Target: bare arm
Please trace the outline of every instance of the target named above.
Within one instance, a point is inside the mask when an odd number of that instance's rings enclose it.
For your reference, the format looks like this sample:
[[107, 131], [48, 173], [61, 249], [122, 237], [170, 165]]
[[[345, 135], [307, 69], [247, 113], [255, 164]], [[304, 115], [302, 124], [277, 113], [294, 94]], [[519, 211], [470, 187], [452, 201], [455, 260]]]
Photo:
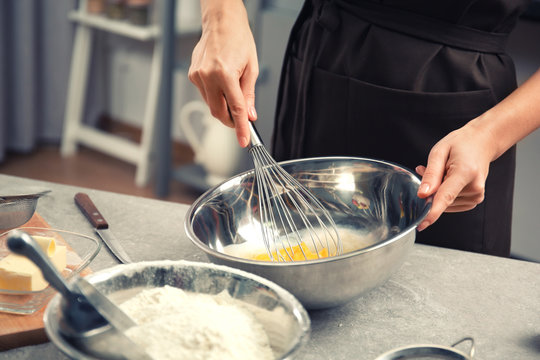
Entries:
[[[202, 24], [202, 35], [192, 54], [192, 61], [189, 71], [189, 78], [198, 88], [205, 101], [209, 106], [212, 114], [226, 125], [235, 128], [239, 144], [243, 147], [247, 146], [249, 141], [248, 120], [254, 121], [257, 117], [254, 105], [255, 99], [255, 83], [258, 76], [258, 62], [255, 44], [249, 25], [247, 13], [242, 0], [201, 0]], [[233, 119], [230, 119], [228, 108], [229, 108]]]
[[421, 231], [436, 221], [443, 212], [454, 212], [470, 210], [483, 201], [485, 183], [489, 169], [489, 164], [500, 156], [511, 147], [536, 129], [540, 127], [540, 69], [535, 74], [511, 94], [497, 105], [471, 121], [463, 127], [452, 132], [439, 141], [432, 149], [428, 158], [427, 167], [421, 166], [417, 167], [417, 171], [423, 178], [417, 196], [424, 198], [434, 194], [434, 199], [431, 210], [424, 221], [417, 229]]

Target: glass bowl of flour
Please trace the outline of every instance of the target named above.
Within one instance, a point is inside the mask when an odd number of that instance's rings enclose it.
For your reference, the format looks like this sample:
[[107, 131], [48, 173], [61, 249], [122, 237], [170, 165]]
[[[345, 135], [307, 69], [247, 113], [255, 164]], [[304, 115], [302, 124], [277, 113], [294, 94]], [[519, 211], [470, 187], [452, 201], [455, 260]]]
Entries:
[[[292, 359], [308, 339], [310, 328], [310, 319], [305, 309], [293, 295], [274, 283], [261, 277], [241, 270], [214, 264], [180, 261], [150, 261], [116, 266], [84, 277], [115, 303], [136, 322], [137, 326], [127, 330], [126, 335], [146, 351], [154, 360], [169, 359], [218, 359], [222, 360], [245, 359]], [[97, 359], [96, 354], [79, 347], [61, 334], [59, 327], [63, 319], [60, 307], [63, 298], [57, 294], [48, 305], [44, 315], [45, 329], [50, 340], [64, 353], [73, 359]], [[111, 357], [121, 359], [122, 353]]]

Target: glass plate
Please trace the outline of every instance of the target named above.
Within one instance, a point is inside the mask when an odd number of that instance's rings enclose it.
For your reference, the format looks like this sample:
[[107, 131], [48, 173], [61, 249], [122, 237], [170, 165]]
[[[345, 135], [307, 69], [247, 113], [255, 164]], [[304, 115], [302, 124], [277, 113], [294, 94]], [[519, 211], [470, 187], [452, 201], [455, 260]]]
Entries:
[[[18, 228], [32, 235], [38, 235], [42, 236], [53, 237], [58, 245], [63, 245], [67, 246], [67, 267], [61, 272], [65, 279], [68, 279], [84, 270], [96, 256], [101, 248], [101, 242], [92, 237], [67, 231], [53, 229], [29, 227], [27, 228]], [[39, 310], [48, 303], [48, 302], [57, 291], [49, 285], [47, 288], [39, 291], [17, 291], [0, 289], [0, 312], [4, 312], [18, 314], [31, 314]], [[10, 250], [7, 247], [7, 236], [11, 230], [0, 235], [0, 260], [10, 254]]]

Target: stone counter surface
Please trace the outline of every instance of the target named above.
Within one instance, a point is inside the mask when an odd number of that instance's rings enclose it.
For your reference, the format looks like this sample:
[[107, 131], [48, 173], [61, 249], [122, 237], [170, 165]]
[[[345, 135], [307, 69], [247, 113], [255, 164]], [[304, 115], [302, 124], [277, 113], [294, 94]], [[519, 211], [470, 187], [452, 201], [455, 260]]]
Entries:
[[[299, 354], [298, 359], [331, 359], [372, 360], [386, 351], [399, 347], [416, 344], [450, 345], [467, 336], [474, 337], [476, 348], [475, 360], [513, 360], [540, 359], [540, 264], [421, 245], [415, 245], [406, 262], [384, 285], [341, 307], [310, 312], [312, 331], [310, 340]], [[78, 192], [87, 192], [110, 225], [111, 229], [135, 261], [167, 259], [181, 259], [207, 262], [207, 257], [189, 241], [183, 227], [183, 221], [188, 205], [168, 202], [0, 175], [0, 189], [16, 186], [22, 189], [37, 188], [50, 188], [52, 192], [39, 200], [37, 210], [52, 227], [92, 235], [94, 231], [73, 202], [73, 196]], [[0, 352], [0, 359], [65, 359], [52, 343], [47, 343]], [[94, 271], [117, 265], [116, 261], [104, 247], [90, 266]], [[535, 240], [540, 241], [540, 234], [530, 234]], [[466, 351], [469, 347], [464, 343], [459, 349]]]

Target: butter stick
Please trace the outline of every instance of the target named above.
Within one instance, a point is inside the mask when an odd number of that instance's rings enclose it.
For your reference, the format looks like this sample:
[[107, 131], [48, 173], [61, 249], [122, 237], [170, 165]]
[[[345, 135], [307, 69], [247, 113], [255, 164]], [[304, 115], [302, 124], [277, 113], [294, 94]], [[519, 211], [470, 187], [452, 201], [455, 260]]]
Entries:
[[[22, 255], [10, 254], [0, 261], [0, 289], [22, 291], [38, 291], [43, 289], [49, 285], [43, 277], [40, 269], [31, 261]], [[57, 269], [61, 271], [66, 268], [67, 249], [65, 246], [57, 245], [53, 237], [34, 236], [34, 238], [46, 254]]]

